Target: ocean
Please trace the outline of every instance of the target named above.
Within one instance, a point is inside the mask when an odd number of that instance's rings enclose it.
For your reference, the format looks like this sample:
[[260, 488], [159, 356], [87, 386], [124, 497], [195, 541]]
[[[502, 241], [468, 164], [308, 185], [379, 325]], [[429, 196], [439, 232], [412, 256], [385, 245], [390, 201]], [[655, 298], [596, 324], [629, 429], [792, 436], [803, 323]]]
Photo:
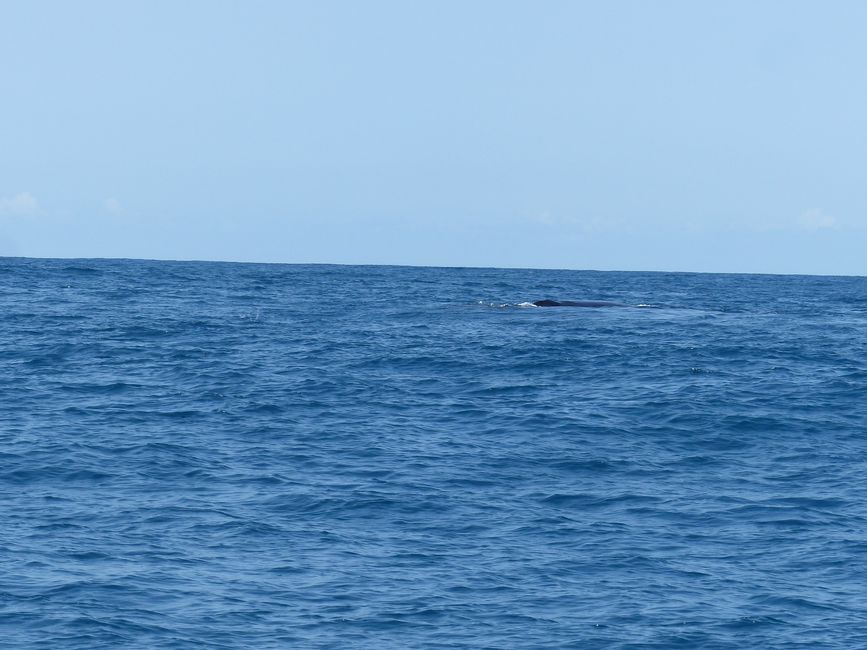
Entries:
[[[4, 649], [185, 648], [438, 649], [867, 648], [867, 278], [493, 269], [0, 258], [0, 644]], [[616, 301], [625, 307], [583, 308], [526, 306], [537, 299]]]

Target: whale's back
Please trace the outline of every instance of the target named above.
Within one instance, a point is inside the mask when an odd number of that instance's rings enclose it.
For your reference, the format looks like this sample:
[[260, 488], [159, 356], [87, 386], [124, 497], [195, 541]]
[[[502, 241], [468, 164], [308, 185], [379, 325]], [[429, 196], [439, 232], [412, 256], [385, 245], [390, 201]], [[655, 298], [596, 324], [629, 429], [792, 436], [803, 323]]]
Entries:
[[557, 301], [545, 299], [533, 302], [533, 305], [540, 307], [584, 307], [593, 308], [626, 306], [621, 303], [606, 301]]

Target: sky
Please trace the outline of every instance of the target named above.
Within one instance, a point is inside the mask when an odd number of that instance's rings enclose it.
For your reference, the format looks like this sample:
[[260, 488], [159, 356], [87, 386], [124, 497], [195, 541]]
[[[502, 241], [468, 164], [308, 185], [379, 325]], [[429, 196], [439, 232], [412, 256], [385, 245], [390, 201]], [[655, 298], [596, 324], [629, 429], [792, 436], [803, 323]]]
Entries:
[[118, 257], [278, 262], [867, 275], [867, 2], [850, 1], [500, 0], [236, 0], [0, 0], [0, 255], [36, 257]]

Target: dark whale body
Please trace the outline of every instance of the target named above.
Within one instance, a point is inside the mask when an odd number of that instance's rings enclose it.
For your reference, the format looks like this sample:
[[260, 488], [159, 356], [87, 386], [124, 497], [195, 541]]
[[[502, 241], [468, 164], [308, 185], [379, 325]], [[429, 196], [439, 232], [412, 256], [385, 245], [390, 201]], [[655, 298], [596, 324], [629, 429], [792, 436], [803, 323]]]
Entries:
[[534, 305], [540, 307], [588, 307], [592, 308], [607, 307], [621, 307], [626, 305], [619, 303], [607, 301], [565, 301], [539, 300], [532, 303]]

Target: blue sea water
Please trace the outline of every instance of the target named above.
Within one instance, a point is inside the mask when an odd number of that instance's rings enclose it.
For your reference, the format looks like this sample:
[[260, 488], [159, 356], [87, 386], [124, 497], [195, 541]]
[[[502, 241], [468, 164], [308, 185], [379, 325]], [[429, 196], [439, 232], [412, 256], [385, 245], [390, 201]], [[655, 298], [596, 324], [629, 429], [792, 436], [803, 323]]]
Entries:
[[[0, 647], [63, 649], [122, 648], [864, 648], [867, 636], [867, 278], [128, 261], [0, 259]], [[613, 300], [630, 306], [608, 308], [539, 308], [519, 305], [540, 298]]]

